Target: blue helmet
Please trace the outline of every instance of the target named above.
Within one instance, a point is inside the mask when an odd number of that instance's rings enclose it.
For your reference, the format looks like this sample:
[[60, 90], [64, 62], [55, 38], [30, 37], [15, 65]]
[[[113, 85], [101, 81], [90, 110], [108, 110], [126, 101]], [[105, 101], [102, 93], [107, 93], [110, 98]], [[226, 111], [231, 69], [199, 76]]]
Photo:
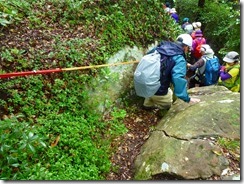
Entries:
[[183, 20], [183, 22], [189, 22], [189, 18], [185, 17]]
[[170, 7], [170, 3], [168, 2], [167, 1], [165, 5], [167, 6], [165, 7]]

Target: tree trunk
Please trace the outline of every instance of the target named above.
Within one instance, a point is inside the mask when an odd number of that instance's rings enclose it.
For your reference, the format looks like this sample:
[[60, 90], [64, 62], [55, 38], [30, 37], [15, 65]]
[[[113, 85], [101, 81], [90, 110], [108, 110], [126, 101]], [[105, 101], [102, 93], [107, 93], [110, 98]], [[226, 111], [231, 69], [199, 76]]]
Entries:
[[198, 0], [198, 7], [203, 8], [205, 3], [205, 0]]

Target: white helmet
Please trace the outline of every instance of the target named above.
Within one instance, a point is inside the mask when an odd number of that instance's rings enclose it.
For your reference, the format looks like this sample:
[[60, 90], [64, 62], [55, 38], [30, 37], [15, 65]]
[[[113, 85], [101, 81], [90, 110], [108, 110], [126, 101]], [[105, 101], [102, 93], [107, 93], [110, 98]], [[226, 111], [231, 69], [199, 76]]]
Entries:
[[178, 41], [190, 47], [192, 47], [193, 38], [192, 40], [192, 38], [189, 34], [185, 33], [186, 34], [182, 34], [177, 37], [177, 41]]
[[224, 61], [228, 63], [232, 63], [239, 60], [239, 54], [237, 52], [233, 51], [229, 52], [228, 52], [223, 59], [223, 61]]
[[202, 44], [200, 50], [205, 52], [206, 51], [209, 49], [211, 49], [210, 45], [206, 44]]

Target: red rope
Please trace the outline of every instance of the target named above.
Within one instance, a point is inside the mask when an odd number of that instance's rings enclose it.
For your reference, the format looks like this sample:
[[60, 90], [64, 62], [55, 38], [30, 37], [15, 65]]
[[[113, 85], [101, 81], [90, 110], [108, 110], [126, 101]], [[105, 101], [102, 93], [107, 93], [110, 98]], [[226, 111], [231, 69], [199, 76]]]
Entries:
[[114, 63], [98, 65], [88, 66], [75, 67], [69, 68], [65, 68], [61, 69], [61, 68], [45, 70], [40, 70], [34, 71], [36, 70], [31, 71], [21, 72], [8, 73], [4, 74], [0, 74], [0, 78], [7, 78], [21, 76], [31, 75], [42, 74], [52, 73], [59, 72], [68, 71], [77, 70], [88, 69], [104, 67], [109, 66], [114, 66], [130, 64], [134, 64], [140, 62], [138, 61], [130, 61], [126, 62]]
[[34, 71], [36, 70], [24, 72], [16, 72], [4, 74], [0, 74], [0, 78], [7, 78], [19, 76], [33, 75], [42, 74], [53, 73], [58, 72], [62, 72], [63, 70], [59, 68], [55, 69], [45, 70], [40, 70]]

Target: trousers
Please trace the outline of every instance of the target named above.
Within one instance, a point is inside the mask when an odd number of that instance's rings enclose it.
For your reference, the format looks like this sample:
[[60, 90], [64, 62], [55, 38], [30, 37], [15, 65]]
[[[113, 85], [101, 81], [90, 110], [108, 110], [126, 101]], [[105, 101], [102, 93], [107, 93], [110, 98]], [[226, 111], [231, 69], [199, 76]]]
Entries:
[[147, 98], [145, 98], [143, 105], [144, 107], [149, 108], [167, 109], [169, 109], [171, 107], [173, 100], [173, 93], [171, 89], [169, 87], [168, 89], [168, 93], [165, 95], [155, 95], [151, 97]]

